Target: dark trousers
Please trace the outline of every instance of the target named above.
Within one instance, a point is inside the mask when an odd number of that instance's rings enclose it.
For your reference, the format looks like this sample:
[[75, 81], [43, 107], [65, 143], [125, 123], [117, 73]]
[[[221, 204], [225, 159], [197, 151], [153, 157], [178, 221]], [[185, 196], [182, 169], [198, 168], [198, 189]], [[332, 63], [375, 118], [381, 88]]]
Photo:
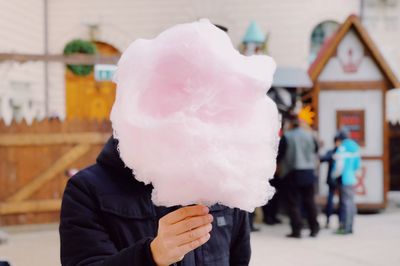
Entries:
[[311, 232], [315, 232], [319, 230], [319, 225], [317, 219], [317, 210], [314, 197], [314, 184], [304, 184], [300, 185], [293, 183], [288, 184], [287, 197], [288, 209], [288, 213], [290, 220], [293, 235], [294, 234], [300, 234], [303, 225], [302, 220], [302, 207], [303, 205], [306, 213], [307, 219]]
[[327, 198], [326, 208], [326, 212], [327, 224], [329, 224], [330, 218], [330, 217], [334, 212], [334, 204], [333, 202], [334, 196], [338, 188], [338, 185], [336, 184], [329, 184], [329, 190]]
[[250, 213], [248, 213], [249, 217], [249, 221], [250, 229], [253, 230], [254, 228], [254, 223], [255, 211]]
[[262, 207], [263, 212], [264, 216], [263, 220], [267, 223], [270, 222], [275, 222], [273, 221], [277, 220], [277, 216], [279, 208], [279, 196], [280, 192], [277, 191], [274, 195], [268, 202], [267, 204]]
[[272, 198], [270, 199], [266, 205], [262, 206], [263, 214], [263, 219], [265, 223], [272, 223], [276, 222], [279, 209], [279, 201], [280, 201], [282, 185], [280, 180], [279, 177], [275, 176], [271, 181], [270, 179], [270, 183], [276, 190], [276, 191]]

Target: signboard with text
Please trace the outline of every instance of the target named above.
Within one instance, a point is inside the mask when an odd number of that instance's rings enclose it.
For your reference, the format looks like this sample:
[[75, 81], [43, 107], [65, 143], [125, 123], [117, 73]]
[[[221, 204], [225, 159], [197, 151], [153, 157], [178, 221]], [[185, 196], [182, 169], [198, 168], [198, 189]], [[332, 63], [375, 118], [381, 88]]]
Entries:
[[344, 128], [348, 129], [349, 137], [355, 141], [361, 146], [365, 146], [365, 117], [364, 110], [336, 110], [337, 126], [337, 130]]
[[100, 64], [96, 64], [95, 67], [95, 80], [98, 81], [112, 81], [114, 75], [117, 68], [117, 66], [116, 65]]

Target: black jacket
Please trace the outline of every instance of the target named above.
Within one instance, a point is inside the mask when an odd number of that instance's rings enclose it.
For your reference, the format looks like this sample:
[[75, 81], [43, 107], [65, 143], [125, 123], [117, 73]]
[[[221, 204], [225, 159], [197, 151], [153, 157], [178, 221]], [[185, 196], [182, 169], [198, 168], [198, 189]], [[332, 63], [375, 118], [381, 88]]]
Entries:
[[[107, 143], [97, 159], [97, 163], [81, 171], [69, 180], [64, 193], [61, 212], [60, 234], [61, 246], [61, 259], [62, 265], [74, 266], [79, 265], [148, 266], [155, 265], [150, 250], [150, 241], [156, 236], [159, 218], [177, 208], [156, 207], [151, 200], [152, 186], [143, 184], [135, 179], [129, 169], [125, 167], [116, 150], [116, 141], [111, 138]], [[236, 209], [232, 209], [219, 205], [215, 205], [209, 209], [214, 218], [210, 241], [186, 255], [182, 261], [176, 264], [181, 266], [210, 265], [220, 266], [231, 265], [248, 265], [250, 258], [250, 239], [247, 213]]]
[[333, 157], [333, 156], [336, 152], [337, 148], [334, 148], [334, 149], [327, 151], [328, 152], [324, 155], [320, 157], [320, 162], [327, 162], [328, 164], [327, 178], [326, 183], [330, 186], [335, 186], [337, 185], [337, 181], [332, 177], [332, 172], [335, 161]]

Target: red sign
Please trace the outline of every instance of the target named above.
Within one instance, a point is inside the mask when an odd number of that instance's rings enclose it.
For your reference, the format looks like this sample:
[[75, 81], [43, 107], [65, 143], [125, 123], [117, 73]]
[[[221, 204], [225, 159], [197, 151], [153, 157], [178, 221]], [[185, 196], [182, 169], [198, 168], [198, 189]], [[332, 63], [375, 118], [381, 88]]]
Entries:
[[337, 129], [339, 130], [345, 128], [349, 133], [349, 137], [355, 141], [361, 146], [365, 146], [365, 129], [364, 110], [339, 110], [336, 112], [337, 122]]

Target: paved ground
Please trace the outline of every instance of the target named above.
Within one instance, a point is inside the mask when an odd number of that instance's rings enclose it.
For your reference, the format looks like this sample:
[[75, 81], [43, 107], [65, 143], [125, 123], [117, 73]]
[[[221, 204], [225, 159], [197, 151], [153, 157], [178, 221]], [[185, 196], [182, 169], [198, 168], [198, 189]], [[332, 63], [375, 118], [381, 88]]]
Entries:
[[[339, 236], [332, 233], [333, 229], [323, 229], [317, 239], [307, 237], [308, 232], [304, 230], [304, 238], [299, 240], [295, 239], [287, 239], [283, 237], [288, 231], [287, 223], [277, 226], [262, 226], [261, 231], [252, 235], [252, 243], [253, 253], [251, 266], [263, 266], [267, 265], [286, 266], [370, 266], [400, 266], [400, 207], [399, 203], [392, 203], [388, 209], [382, 213], [370, 215], [360, 215], [356, 216], [355, 234], [348, 236]], [[52, 266], [59, 265], [59, 241], [57, 231], [57, 225], [43, 225], [36, 226], [5, 228], [9, 235], [8, 243], [0, 245], [0, 259], [7, 258], [12, 262], [12, 266]]]
[[333, 229], [323, 229], [317, 239], [307, 237], [308, 231], [304, 230], [303, 235], [303, 239], [286, 239], [281, 236], [288, 232], [288, 225], [282, 225], [277, 227], [273, 227], [262, 226], [262, 233], [255, 233], [252, 235], [253, 259], [251, 265], [256, 266], [272, 265], [287, 266], [384, 266], [400, 266], [400, 207], [397, 211], [387, 212], [381, 214], [356, 216], [355, 235], [340, 236], [333, 234]]

